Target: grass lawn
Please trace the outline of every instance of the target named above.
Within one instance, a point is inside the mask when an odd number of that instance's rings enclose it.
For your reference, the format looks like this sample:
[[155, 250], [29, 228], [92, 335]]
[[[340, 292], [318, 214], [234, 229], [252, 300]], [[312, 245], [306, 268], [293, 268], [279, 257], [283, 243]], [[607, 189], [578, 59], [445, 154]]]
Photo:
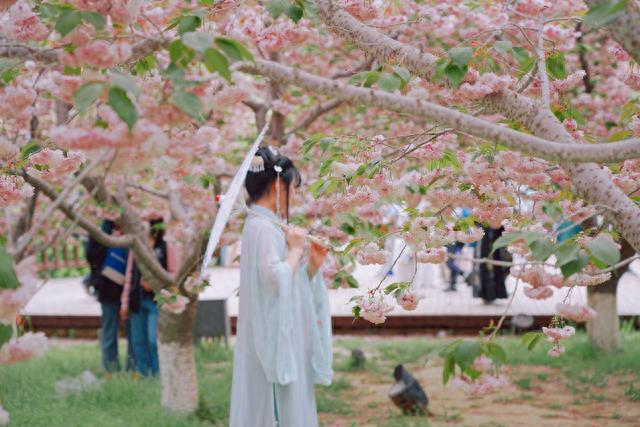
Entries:
[[[441, 361], [435, 353], [448, 341], [431, 337], [337, 337], [335, 341], [335, 378], [331, 387], [318, 387], [318, 407], [323, 424], [329, 426], [359, 426], [494, 425], [512, 425], [509, 416], [519, 425], [530, 425], [517, 414], [526, 408], [537, 417], [531, 424], [539, 427], [559, 422], [555, 414], [565, 414], [569, 406], [573, 415], [559, 425], [593, 425], [634, 425], [640, 415], [640, 332], [624, 332], [624, 351], [614, 355], [601, 354], [592, 347], [582, 333], [567, 341], [567, 353], [557, 360], [546, 356], [547, 346], [542, 345], [530, 354], [516, 337], [500, 338], [501, 344], [507, 349], [513, 386], [508, 392], [479, 397], [468, 397], [440, 384]], [[11, 415], [11, 426], [29, 427], [120, 426], [200, 426], [227, 425], [233, 351], [213, 342], [196, 350], [201, 400], [199, 411], [190, 417], [173, 416], [161, 410], [159, 381], [140, 380], [123, 373], [106, 380], [101, 389], [63, 396], [56, 394], [55, 383], [60, 379], [77, 376], [87, 369], [100, 376], [98, 343], [83, 343], [52, 348], [44, 358], [10, 366], [0, 366], [0, 402]], [[391, 380], [392, 368], [402, 362], [418, 378], [430, 397], [434, 417], [402, 417], [386, 396]], [[350, 359], [350, 349], [358, 347], [368, 356], [364, 367], [355, 367]]]

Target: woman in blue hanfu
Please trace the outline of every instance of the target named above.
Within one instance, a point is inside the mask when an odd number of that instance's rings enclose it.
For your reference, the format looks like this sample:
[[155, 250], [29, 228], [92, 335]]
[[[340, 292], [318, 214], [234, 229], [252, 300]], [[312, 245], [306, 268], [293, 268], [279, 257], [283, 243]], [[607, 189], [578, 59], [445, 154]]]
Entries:
[[241, 249], [238, 329], [234, 356], [230, 422], [230, 427], [309, 427], [318, 426], [314, 384], [330, 385], [332, 377], [332, 355], [331, 320], [327, 292], [319, 268], [327, 254], [327, 249], [314, 243], [307, 244], [306, 232], [300, 228], [287, 225], [290, 197], [301, 182], [301, 177], [291, 160], [270, 147], [259, 149], [253, 160], [245, 182], [250, 201], [249, 213], [243, 229]]

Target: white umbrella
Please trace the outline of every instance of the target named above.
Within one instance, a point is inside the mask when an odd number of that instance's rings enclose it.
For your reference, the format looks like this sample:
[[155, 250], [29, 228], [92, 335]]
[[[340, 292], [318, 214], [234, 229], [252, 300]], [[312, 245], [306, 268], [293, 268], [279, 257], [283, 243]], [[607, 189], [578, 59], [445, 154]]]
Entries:
[[244, 182], [252, 160], [260, 145], [268, 129], [270, 121], [271, 109], [266, 113], [266, 123], [249, 150], [244, 159], [237, 172], [233, 178], [229, 187], [220, 204], [216, 218], [212, 227], [204, 258], [201, 266], [200, 275], [203, 276], [216, 248], [222, 234], [232, 212], [235, 203]]

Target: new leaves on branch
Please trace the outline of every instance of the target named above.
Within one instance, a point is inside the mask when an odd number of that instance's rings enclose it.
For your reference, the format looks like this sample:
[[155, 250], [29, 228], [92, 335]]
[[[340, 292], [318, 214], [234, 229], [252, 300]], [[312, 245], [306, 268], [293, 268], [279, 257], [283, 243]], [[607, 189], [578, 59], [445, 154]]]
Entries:
[[588, 29], [597, 29], [610, 23], [621, 14], [624, 13], [624, 9], [629, 0], [603, 0], [589, 9], [583, 20], [583, 25]]
[[105, 86], [103, 82], [89, 82], [82, 85], [74, 94], [74, 105], [80, 114], [82, 114], [95, 102], [98, 97], [102, 92]]
[[8, 253], [4, 245], [0, 245], [0, 289], [15, 289], [19, 286], [19, 282], [15, 273], [13, 266], [13, 260], [12, 256]]
[[119, 118], [125, 122], [130, 130], [133, 128], [138, 118], [138, 114], [136, 108], [124, 89], [115, 86], [110, 88], [107, 103], [115, 111]]

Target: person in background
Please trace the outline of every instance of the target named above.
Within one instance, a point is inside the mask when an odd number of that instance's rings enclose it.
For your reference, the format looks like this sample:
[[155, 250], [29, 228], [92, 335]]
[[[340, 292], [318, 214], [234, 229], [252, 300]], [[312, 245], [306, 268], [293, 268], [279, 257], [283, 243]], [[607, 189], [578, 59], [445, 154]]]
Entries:
[[[487, 263], [481, 263], [478, 268], [477, 281], [474, 286], [473, 293], [474, 297], [482, 298], [485, 304], [491, 304], [496, 299], [506, 299], [508, 296], [505, 284], [509, 271], [508, 267]], [[476, 248], [475, 258], [490, 258], [496, 261], [506, 261], [510, 260], [510, 255], [505, 248], [500, 248], [493, 251], [493, 244], [497, 239], [501, 237], [505, 227], [501, 226], [499, 229], [484, 227], [484, 235]]]
[[[454, 257], [450, 256], [447, 259], [446, 264], [450, 271], [450, 282], [449, 287], [444, 290], [447, 291], [457, 291], [456, 287], [458, 276], [465, 278], [465, 273], [458, 265], [457, 261]], [[457, 256], [461, 254], [464, 244], [461, 242], [457, 241], [452, 244], [447, 246], [447, 251], [449, 255]]]
[[[151, 286], [142, 276], [140, 271], [133, 258], [133, 254], [129, 254], [127, 265], [127, 271], [124, 289], [121, 300], [120, 315], [123, 320], [130, 319], [132, 340], [137, 369], [142, 377], [157, 376], [159, 372], [159, 364], [157, 346], [157, 333], [158, 307], [154, 300], [155, 296]], [[175, 272], [174, 264], [171, 259], [172, 255], [168, 250], [167, 244], [164, 239], [165, 224], [162, 219], [155, 219], [150, 221], [149, 245], [153, 248], [156, 256], [161, 265], [171, 273]]]
[[[102, 354], [102, 367], [106, 372], [111, 373], [120, 370], [120, 365], [118, 353], [118, 335], [120, 324], [119, 320], [120, 302], [123, 286], [128, 252], [127, 248], [107, 248], [90, 237], [87, 243], [86, 256], [91, 271], [87, 280], [89, 286], [94, 288], [101, 306], [101, 331], [100, 335]], [[133, 371], [135, 367], [135, 361], [131, 341], [129, 322], [125, 322], [125, 327], [127, 338], [127, 352], [126, 367], [127, 371]], [[122, 233], [114, 222], [109, 220], [103, 220], [101, 228], [104, 233], [117, 235]]]
[[[446, 264], [450, 272], [450, 282], [449, 287], [444, 291], [456, 291], [457, 279], [461, 277], [466, 280], [468, 275], [459, 265], [458, 261], [455, 257], [460, 255], [464, 247], [464, 243], [457, 241], [452, 244], [447, 246], [447, 251], [449, 255], [447, 259]], [[455, 211], [458, 218], [463, 219], [468, 217], [469, 213], [468, 209], [464, 208], [459, 211]]]

